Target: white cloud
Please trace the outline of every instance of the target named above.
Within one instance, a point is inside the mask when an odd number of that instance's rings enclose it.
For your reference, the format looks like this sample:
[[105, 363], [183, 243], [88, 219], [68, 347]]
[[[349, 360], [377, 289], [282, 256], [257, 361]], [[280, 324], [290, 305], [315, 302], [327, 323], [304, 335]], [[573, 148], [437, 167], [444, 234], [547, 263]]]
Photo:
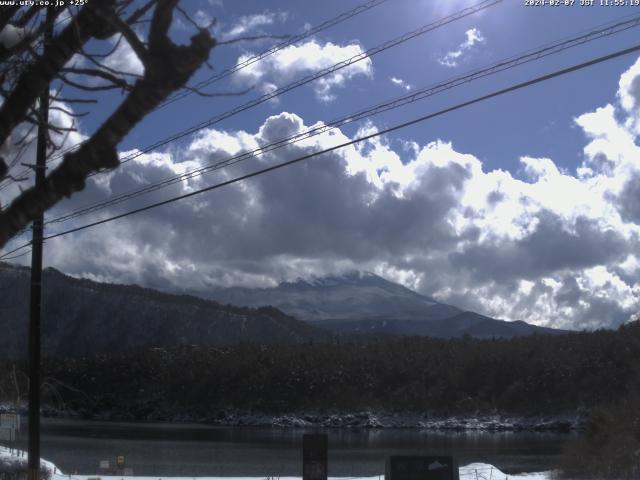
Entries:
[[466, 40], [462, 43], [454, 50], [448, 52], [438, 60], [441, 65], [448, 67], [456, 67], [462, 59], [463, 55], [479, 43], [484, 43], [485, 39], [479, 30], [475, 28], [465, 31]]
[[[122, 37], [115, 51], [105, 59], [104, 63], [108, 67], [119, 72], [140, 75], [144, 74], [144, 66], [127, 41]], [[114, 36], [109, 41], [114, 47], [118, 41], [118, 37]]]
[[[446, 302], [500, 318], [575, 329], [620, 325], [640, 310], [640, 206], [640, 195], [632, 195], [640, 177], [639, 150], [628, 120], [638, 116], [637, 109], [625, 110], [624, 105], [609, 105], [577, 117], [576, 124], [588, 135], [584, 162], [577, 174], [561, 170], [553, 159], [521, 157], [523, 179], [502, 170], [486, 170], [477, 156], [457, 151], [452, 144], [441, 140], [413, 143], [397, 152], [381, 137], [212, 192], [84, 232], [49, 241], [47, 261], [69, 273], [172, 289], [206, 289], [219, 284], [271, 285], [281, 279], [356, 268], [378, 272]], [[268, 118], [256, 132], [205, 130], [182, 152], [144, 154], [111, 174], [90, 180], [82, 203], [120, 192], [290, 136], [311, 126], [294, 114], [285, 112]], [[351, 137], [334, 130], [214, 174], [185, 180], [143, 199], [146, 204], [347, 141]], [[122, 205], [75, 222], [82, 223], [132, 207]], [[622, 83], [618, 98], [624, 103], [625, 88], [636, 80]], [[374, 124], [366, 124], [359, 133], [376, 130]]]
[[[235, 76], [236, 81], [246, 85], [254, 85], [266, 82], [281, 87], [301, 76], [322, 70], [344, 60], [364, 54], [362, 47], [355, 43], [342, 46], [329, 42], [322, 44], [313, 39], [302, 44], [289, 46], [264, 59], [238, 71]], [[345, 85], [345, 83], [359, 76], [370, 77], [373, 73], [373, 69], [371, 59], [365, 56], [362, 60], [351, 64], [331, 74], [314, 81], [312, 85], [319, 100], [326, 102], [335, 100], [336, 96], [335, 90]], [[245, 54], [238, 58], [237, 63], [241, 63], [253, 55]]]
[[397, 77], [393, 77], [390, 77], [390, 81], [395, 85], [408, 91], [409, 91], [414, 87], [402, 79]]
[[193, 19], [199, 27], [206, 28], [210, 27], [214, 22], [214, 18], [208, 13], [204, 11], [199, 9], [194, 13]]
[[285, 22], [289, 15], [285, 12], [264, 12], [264, 13], [248, 15], [240, 17], [223, 35], [223, 38], [227, 39], [245, 35], [260, 29], [260, 27], [271, 25], [277, 22]]
[[[5, 188], [0, 189], [0, 205], [7, 205], [24, 189], [30, 187], [33, 183], [33, 173], [30, 168], [25, 169], [22, 164], [35, 164], [37, 139], [37, 130], [32, 124], [22, 123], [14, 129], [5, 144], [0, 147], [0, 155], [4, 157], [8, 165], [12, 165], [11, 174], [19, 178], [26, 178], [26, 181], [13, 182]], [[52, 101], [49, 113], [49, 124], [65, 129], [75, 128], [76, 131], [49, 131], [50, 138], [56, 145], [60, 146], [60, 150], [65, 150], [78, 144], [85, 140], [86, 136], [82, 134], [78, 121], [69, 114], [74, 112], [74, 106], [58, 101]], [[49, 168], [53, 168], [59, 164], [62, 158], [53, 158], [48, 161]], [[20, 140], [25, 140], [26, 148], [22, 149], [22, 145], [15, 144]], [[51, 90], [52, 98], [55, 92]]]

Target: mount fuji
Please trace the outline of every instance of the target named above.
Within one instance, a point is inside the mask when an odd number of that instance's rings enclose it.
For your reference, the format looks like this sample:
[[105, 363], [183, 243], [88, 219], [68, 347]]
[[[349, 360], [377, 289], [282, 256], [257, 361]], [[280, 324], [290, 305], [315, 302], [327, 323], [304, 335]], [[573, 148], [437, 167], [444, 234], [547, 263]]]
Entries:
[[374, 334], [423, 335], [442, 337], [459, 337], [466, 334], [476, 337], [512, 337], [538, 333], [565, 333], [565, 331], [536, 326], [522, 321], [509, 322], [495, 319], [440, 302], [369, 272], [351, 272], [341, 275], [301, 279], [291, 282], [283, 282], [273, 288], [246, 288], [242, 287], [218, 288], [201, 295], [221, 303], [251, 307], [272, 306], [298, 319], [341, 334]]

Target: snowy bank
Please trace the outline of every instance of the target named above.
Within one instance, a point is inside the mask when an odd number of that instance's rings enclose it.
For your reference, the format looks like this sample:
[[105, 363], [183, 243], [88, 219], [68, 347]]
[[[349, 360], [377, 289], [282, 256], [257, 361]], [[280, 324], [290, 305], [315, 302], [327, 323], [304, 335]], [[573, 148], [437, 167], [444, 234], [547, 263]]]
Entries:
[[[64, 474], [52, 462], [42, 459], [40, 467], [51, 473], [51, 480], [183, 480], [301, 480], [301, 477], [275, 477], [271, 476], [257, 477], [171, 477], [145, 476], [112, 476], [76, 475]], [[540, 472], [511, 475], [506, 474], [490, 464], [480, 463], [472, 463], [459, 468], [460, 480], [551, 480], [553, 472]], [[20, 465], [26, 467], [27, 457], [26, 452], [15, 450], [11, 451], [7, 448], [0, 446], [0, 473], [5, 465]], [[383, 480], [384, 475], [368, 477], [329, 477], [329, 480]]]
[[146, 415], [126, 415], [110, 411], [86, 412], [61, 411], [49, 408], [44, 410], [45, 416], [53, 418], [79, 418], [87, 420], [108, 421], [136, 421], [192, 423], [231, 427], [249, 426], [254, 427], [319, 428], [351, 428], [355, 429], [382, 428], [412, 428], [436, 431], [534, 432], [568, 432], [580, 430], [584, 427], [584, 416], [576, 414], [521, 416], [495, 414], [491, 415], [459, 416], [439, 416], [428, 414], [401, 414], [373, 411], [320, 413], [314, 412], [275, 414], [248, 412], [240, 410], [223, 410], [201, 416], [185, 413], [158, 410]]

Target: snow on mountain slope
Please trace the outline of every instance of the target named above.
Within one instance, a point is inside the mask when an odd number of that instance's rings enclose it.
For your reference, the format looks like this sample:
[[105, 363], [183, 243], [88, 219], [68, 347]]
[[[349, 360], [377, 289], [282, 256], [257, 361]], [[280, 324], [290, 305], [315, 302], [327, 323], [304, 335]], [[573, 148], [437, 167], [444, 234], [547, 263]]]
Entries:
[[481, 338], [522, 336], [534, 333], [549, 334], [564, 332], [531, 325], [521, 321], [513, 322], [498, 320], [473, 312], [464, 311], [454, 306], [441, 303], [369, 272], [352, 272], [342, 275], [299, 279], [293, 282], [284, 282], [274, 288], [221, 288], [200, 295], [219, 302], [252, 307], [271, 305], [294, 317], [341, 334], [352, 335], [371, 334], [422, 335], [440, 337], [460, 337], [466, 334]]
[[327, 320], [331, 319], [345, 321], [357, 319], [432, 320], [445, 318], [461, 312], [458, 308], [437, 302], [430, 298], [419, 294], [405, 287], [368, 272], [352, 272], [343, 275], [318, 278], [300, 279], [294, 282], [284, 282], [274, 288], [262, 288], [258, 289], [240, 288], [217, 289], [207, 293], [207, 297], [222, 303], [246, 306], [255, 306], [270, 305], [280, 309], [286, 313], [302, 320], [310, 321]]

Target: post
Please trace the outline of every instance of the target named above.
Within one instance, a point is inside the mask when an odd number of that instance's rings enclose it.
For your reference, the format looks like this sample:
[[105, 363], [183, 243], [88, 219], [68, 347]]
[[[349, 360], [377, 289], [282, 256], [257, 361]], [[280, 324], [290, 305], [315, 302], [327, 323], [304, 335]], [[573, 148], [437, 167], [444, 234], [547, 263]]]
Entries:
[[[43, 238], [43, 214], [39, 214], [33, 223], [31, 275], [30, 306], [29, 331], [29, 405], [28, 416], [29, 420], [28, 437], [28, 480], [40, 480], [40, 416], [41, 394], [40, 390], [41, 376], [41, 302], [42, 280]], [[45, 180], [49, 99], [49, 85], [40, 96], [38, 133], [35, 172], [35, 186], [41, 185]], [[45, 29], [44, 36], [44, 56], [53, 34], [53, 8], [48, 6], [46, 20], [48, 24]]]
[[303, 480], [327, 480], [328, 476], [328, 438], [327, 434], [303, 434]]

